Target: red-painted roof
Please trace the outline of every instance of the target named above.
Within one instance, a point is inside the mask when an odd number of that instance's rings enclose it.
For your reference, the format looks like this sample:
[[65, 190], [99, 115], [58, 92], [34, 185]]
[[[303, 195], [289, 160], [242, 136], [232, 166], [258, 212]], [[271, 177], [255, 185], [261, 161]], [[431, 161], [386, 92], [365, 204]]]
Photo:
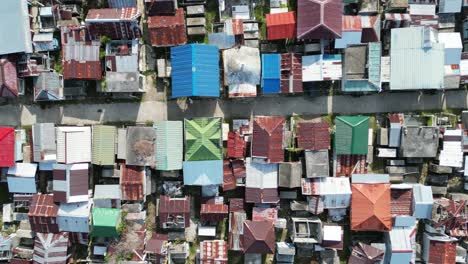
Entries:
[[145, 192], [144, 194], [143, 185], [145, 180], [145, 172], [144, 167], [136, 166], [122, 166], [122, 174], [120, 183], [122, 192], [122, 200], [133, 201], [140, 201], [144, 200]]
[[244, 199], [242, 198], [232, 198], [230, 199], [229, 200], [229, 212], [243, 212], [244, 210]]
[[28, 216], [54, 217], [57, 217], [58, 212], [59, 208], [54, 202], [53, 195], [51, 194], [34, 194], [32, 200], [29, 210]]
[[273, 40], [284, 39], [295, 38], [296, 32], [295, 11], [291, 11], [289, 12], [280, 13], [272, 14], [267, 14], [266, 19], [268, 36], [268, 40]]
[[329, 127], [328, 123], [324, 122], [313, 123], [311, 122], [299, 122], [297, 129], [298, 147], [304, 149], [311, 150], [315, 150], [330, 149], [330, 136]]
[[90, 9], [86, 17], [86, 20], [92, 19], [95, 20], [107, 20], [112, 19], [125, 21], [128, 20], [134, 20], [138, 18], [139, 16], [138, 8], [134, 7], [127, 7], [125, 8], [112, 8], [94, 9]]
[[0, 97], [2, 97], [13, 98], [18, 96], [18, 86], [17, 71], [16, 66], [14, 63], [7, 59], [0, 59]]
[[244, 141], [239, 132], [235, 132], [229, 131], [228, 135], [227, 150], [227, 156], [230, 158], [244, 158], [245, 155], [246, 145], [245, 141]]
[[228, 206], [224, 204], [202, 204], [201, 207], [200, 213], [201, 219], [202, 221], [217, 222], [221, 221], [226, 218], [227, 218], [228, 214]]
[[284, 161], [283, 138], [283, 133], [285, 118], [283, 117], [261, 116], [254, 119], [253, 135], [252, 144], [252, 157], [265, 158], [268, 162], [272, 163], [276, 163]]
[[170, 46], [181, 45], [187, 43], [187, 38], [186, 34], [184, 13], [183, 8], [179, 8], [175, 15], [159, 16], [152, 16], [148, 18], [148, 25], [150, 41], [152, 46]]
[[244, 249], [244, 253], [266, 254], [270, 254], [274, 253], [275, 249], [275, 237], [274, 226], [273, 222], [265, 220], [263, 221], [253, 221], [247, 220], [244, 224], [243, 245]]
[[361, 32], [362, 30], [361, 17], [359, 16], [343, 16], [342, 23], [342, 31], [351, 32]]
[[341, 0], [298, 0], [298, 8], [297, 35], [299, 39], [332, 39], [341, 37], [342, 31], [342, 8], [343, 4]]
[[15, 144], [15, 132], [14, 128], [6, 127], [0, 127], [0, 167], [9, 167], [14, 166], [15, 162], [14, 154]]

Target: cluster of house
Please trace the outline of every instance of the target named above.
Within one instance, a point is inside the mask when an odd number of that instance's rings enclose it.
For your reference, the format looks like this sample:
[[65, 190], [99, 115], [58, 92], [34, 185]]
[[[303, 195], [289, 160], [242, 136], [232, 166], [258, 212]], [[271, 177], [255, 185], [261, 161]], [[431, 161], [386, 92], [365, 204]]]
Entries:
[[[131, 245], [125, 255], [127, 260], [137, 263], [181, 263], [188, 261], [191, 246], [197, 250], [197, 259], [204, 263], [228, 263], [228, 251], [240, 252], [246, 263], [260, 263], [266, 254], [273, 254], [278, 263], [294, 263], [295, 257], [317, 257], [324, 263], [336, 263], [343, 252], [350, 249], [349, 263], [414, 263], [419, 260], [428, 263], [465, 263], [468, 232], [468, 195], [463, 194], [463, 187], [451, 187], [449, 181], [467, 179], [468, 156], [464, 156], [468, 143], [468, 112], [463, 114], [462, 122], [444, 122], [445, 118], [397, 114], [379, 116], [376, 126], [367, 116], [337, 116], [333, 121], [322, 118], [256, 116], [251, 119], [236, 119], [224, 124], [222, 118], [195, 118], [182, 121], [158, 121], [152, 126], [130, 126], [125, 128], [103, 125], [69, 127], [43, 123], [34, 124], [31, 130], [0, 127], [0, 155], [1, 181], [7, 183], [10, 202], [3, 204], [3, 228], [13, 232], [2, 237], [1, 256], [12, 263], [62, 263], [75, 256], [73, 244], [89, 245], [89, 255], [84, 256], [94, 261], [108, 261], [110, 256], [121, 254], [123, 247]], [[156, 198], [156, 215], [149, 215], [147, 197]], [[158, 218], [153, 231], [148, 229], [148, 217]], [[227, 223], [224, 230], [219, 223]]]

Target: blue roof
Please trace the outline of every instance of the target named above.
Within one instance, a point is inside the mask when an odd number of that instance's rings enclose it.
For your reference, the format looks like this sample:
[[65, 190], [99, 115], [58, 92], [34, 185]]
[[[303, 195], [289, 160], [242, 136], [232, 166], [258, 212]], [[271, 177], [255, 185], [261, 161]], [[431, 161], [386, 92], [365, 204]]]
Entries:
[[220, 93], [219, 60], [219, 56], [218, 47], [212, 45], [196, 44], [190, 44], [171, 48], [172, 83], [172, 98], [195, 96], [219, 97]]
[[8, 187], [8, 191], [11, 193], [37, 193], [35, 178], [36, 177], [7, 177]]
[[186, 161], [183, 163], [183, 167], [184, 185], [206, 186], [209, 185], [221, 185], [223, 182], [223, 160], [209, 160], [207, 161]]
[[264, 94], [273, 93], [280, 93], [280, 54], [262, 54], [262, 77], [261, 82], [262, 90]]

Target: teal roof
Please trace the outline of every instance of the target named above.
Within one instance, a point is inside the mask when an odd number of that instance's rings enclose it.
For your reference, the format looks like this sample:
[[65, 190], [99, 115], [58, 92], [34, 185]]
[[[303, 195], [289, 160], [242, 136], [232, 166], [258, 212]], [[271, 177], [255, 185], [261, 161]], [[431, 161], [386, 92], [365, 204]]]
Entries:
[[183, 125], [182, 121], [159, 121], [154, 123], [154, 127], [156, 130], [156, 170], [178, 170], [182, 169], [183, 151]]
[[341, 155], [364, 155], [368, 153], [368, 141], [369, 117], [361, 116], [340, 116], [335, 119], [336, 128], [334, 141], [336, 154]]

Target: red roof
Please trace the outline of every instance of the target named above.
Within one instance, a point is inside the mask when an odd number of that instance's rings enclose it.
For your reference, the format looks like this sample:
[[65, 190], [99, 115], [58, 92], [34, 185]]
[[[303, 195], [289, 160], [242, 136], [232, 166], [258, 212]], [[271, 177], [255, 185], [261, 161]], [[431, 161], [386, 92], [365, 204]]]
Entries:
[[217, 222], [224, 220], [228, 215], [228, 206], [224, 204], [202, 204], [201, 207], [200, 213], [201, 219], [202, 221]]
[[234, 177], [237, 178], [245, 178], [246, 176], [246, 169], [245, 164], [243, 160], [232, 160], [231, 163], [231, 165]]
[[352, 189], [351, 212], [351, 230], [366, 231], [390, 231], [392, 226], [392, 222], [390, 206], [390, 184], [386, 183], [368, 184], [352, 183]]
[[14, 128], [6, 127], [0, 127], [0, 167], [10, 167], [15, 165], [14, 150], [15, 152], [15, 132]]
[[367, 166], [366, 164], [367, 160], [367, 156], [365, 155], [337, 155], [336, 170], [336, 176], [349, 176], [352, 174], [366, 174], [367, 172]]
[[266, 20], [268, 36], [268, 40], [273, 40], [284, 39], [295, 38], [296, 25], [295, 18], [295, 14], [294, 10], [289, 12], [280, 13], [272, 14], [266, 14]]
[[394, 215], [407, 215], [412, 216], [412, 189], [411, 187], [406, 189], [395, 188], [391, 188], [391, 214]]
[[455, 263], [456, 261], [456, 248], [457, 242], [455, 241], [446, 241], [430, 240], [429, 245], [429, 252], [428, 263], [447, 264]]
[[252, 220], [255, 221], [259, 221], [266, 220], [274, 222], [276, 222], [276, 221], [278, 217], [278, 209], [276, 208], [270, 208], [258, 207], [254, 207], [252, 213]]
[[144, 167], [136, 166], [122, 166], [122, 173], [120, 182], [122, 193], [122, 200], [133, 201], [140, 201], [144, 200], [145, 192], [144, 194], [143, 185], [145, 180], [145, 171]]
[[298, 0], [298, 8], [297, 35], [299, 39], [332, 39], [341, 37], [342, 31], [342, 8], [343, 4], [341, 0]]
[[302, 55], [293, 53], [286, 53], [281, 55], [281, 72], [280, 87], [281, 93], [299, 93], [303, 92], [302, 75]]
[[57, 218], [59, 207], [54, 203], [54, 199], [52, 194], [34, 194], [29, 209], [28, 217], [31, 225], [31, 230], [35, 232], [46, 233], [55, 233], [59, 231], [56, 217]]
[[86, 22], [91, 19], [94, 20], [107, 20], [112, 19], [125, 21], [128, 20], [136, 20], [139, 16], [138, 8], [134, 7], [127, 7], [123, 8], [112, 8], [94, 9], [90, 9], [86, 17]]
[[168, 240], [168, 235], [166, 234], [153, 233], [152, 237], [148, 241], [146, 244], [145, 248], [145, 252], [156, 254], [161, 254], [163, 253], [164, 243], [166, 243]]
[[328, 123], [324, 122], [315, 123], [309, 122], [299, 122], [297, 129], [297, 133], [298, 147], [304, 149], [311, 150], [315, 150], [330, 149], [330, 136], [329, 127]]
[[152, 46], [169, 46], [182, 45], [187, 43], [187, 38], [186, 34], [184, 13], [183, 8], [179, 8], [175, 15], [161, 16], [150, 16], [148, 19], [148, 25], [150, 41]]
[[252, 221], [248, 220], [244, 222], [244, 226], [243, 243], [244, 253], [266, 254], [270, 254], [274, 253], [275, 249], [275, 235], [274, 226], [273, 222], [265, 220], [263, 221]]
[[351, 32], [361, 32], [362, 30], [361, 17], [359, 16], [343, 16], [342, 25], [342, 31]]
[[239, 132], [235, 132], [229, 131], [228, 135], [227, 148], [227, 156], [230, 158], [242, 158], [245, 156], [246, 144]]
[[283, 138], [283, 133], [285, 118], [283, 117], [261, 116], [255, 118], [254, 122], [252, 144], [252, 157], [265, 158], [268, 162], [272, 163], [276, 163], [284, 161]]
[[163, 195], [160, 196], [159, 209], [159, 220], [161, 228], [163, 228], [164, 221], [161, 219], [166, 219], [170, 215], [179, 215], [184, 216], [185, 220], [185, 226], [188, 227], [190, 226], [190, 197], [187, 196], [183, 198], [172, 198], [168, 196]]
[[245, 201], [249, 203], [277, 203], [279, 202], [278, 189], [276, 188], [261, 189], [257, 188], [252, 188], [246, 187], [245, 190]]
[[18, 96], [18, 82], [16, 65], [14, 63], [7, 59], [0, 59], [0, 97], [14, 98]]

